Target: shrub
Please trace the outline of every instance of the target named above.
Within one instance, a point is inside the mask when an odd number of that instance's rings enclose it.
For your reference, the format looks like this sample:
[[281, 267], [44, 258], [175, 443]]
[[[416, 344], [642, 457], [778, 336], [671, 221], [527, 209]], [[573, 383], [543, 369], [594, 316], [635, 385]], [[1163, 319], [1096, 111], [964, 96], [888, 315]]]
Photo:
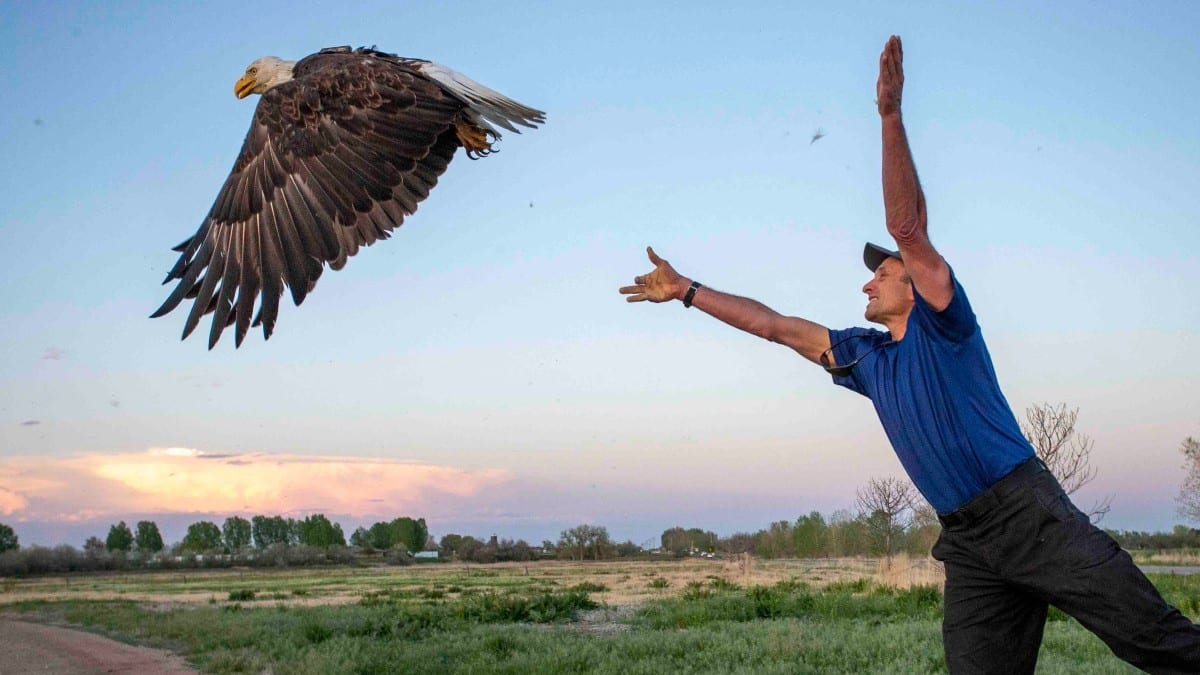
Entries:
[[304, 622], [301, 629], [302, 634], [306, 642], [310, 644], [318, 644], [327, 640], [333, 637], [333, 631], [323, 623], [311, 619]]
[[709, 585], [712, 590], [725, 592], [738, 590], [740, 588], [738, 585], [727, 580], [722, 577], [713, 576], [709, 576]]
[[567, 591], [556, 593], [544, 593], [531, 597], [516, 595], [502, 595], [492, 592], [466, 596], [452, 608], [458, 617], [470, 621], [481, 623], [530, 622], [539, 623], [549, 623], [567, 621], [573, 618], [578, 609], [593, 609], [599, 605], [591, 600], [586, 593], [578, 591]]
[[29, 574], [29, 566], [23, 551], [17, 550], [11, 550], [0, 554], [0, 577], [24, 576]]
[[692, 600], [705, 598], [711, 595], [711, 590], [702, 582], [694, 580], [687, 582], [683, 591], [682, 597], [688, 600]]
[[866, 592], [871, 586], [871, 581], [865, 578], [861, 578], [853, 581], [840, 581], [829, 585], [825, 590], [829, 593], [848, 593], [853, 594]]

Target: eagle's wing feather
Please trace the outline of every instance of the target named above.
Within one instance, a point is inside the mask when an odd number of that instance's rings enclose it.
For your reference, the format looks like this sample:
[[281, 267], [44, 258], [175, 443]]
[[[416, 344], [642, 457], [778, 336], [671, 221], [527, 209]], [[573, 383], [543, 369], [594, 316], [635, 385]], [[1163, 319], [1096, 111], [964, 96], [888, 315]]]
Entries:
[[513, 124], [531, 128], [545, 121], [545, 113], [519, 103], [489, 88], [450, 68], [431, 62], [419, 62], [418, 68], [420, 72], [442, 85], [445, 89], [463, 101], [474, 115], [473, 121], [491, 132], [493, 136], [498, 137], [498, 133], [489, 121], [515, 133], [521, 133]]
[[[300, 304], [319, 278], [326, 262], [338, 270], [358, 249], [388, 235], [427, 196], [459, 147], [454, 127], [465, 103], [408, 65], [349, 54], [319, 54], [298, 63], [293, 81], [274, 87], [263, 95], [235, 165], [196, 234], [176, 248], [182, 254], [164, 282], [179, 281], [171, 294], [153, 316], [163, 316], [189, 297], [194, 299], [182, 333], [186, 339], [206, 313], [213, 313], [208, 346], [214, 346], [226, 325], [236, 325], [235, 340], [239, 346], [250, 326], [261, 324], [265, 338], [271, 336], [284, 286], [290, 290], [294, 304]], [[511, 129], [490, 112], [478, 113]]]

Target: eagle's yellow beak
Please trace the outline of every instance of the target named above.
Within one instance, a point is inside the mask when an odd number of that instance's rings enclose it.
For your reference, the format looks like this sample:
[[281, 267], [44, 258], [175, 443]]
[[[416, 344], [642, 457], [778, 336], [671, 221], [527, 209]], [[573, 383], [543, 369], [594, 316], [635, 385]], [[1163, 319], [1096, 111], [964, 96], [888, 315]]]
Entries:
[[251, 94], [257, 83], [253, 76], [246, 74], [235, 82], [234, 90], [235, 95], [239, 100]]

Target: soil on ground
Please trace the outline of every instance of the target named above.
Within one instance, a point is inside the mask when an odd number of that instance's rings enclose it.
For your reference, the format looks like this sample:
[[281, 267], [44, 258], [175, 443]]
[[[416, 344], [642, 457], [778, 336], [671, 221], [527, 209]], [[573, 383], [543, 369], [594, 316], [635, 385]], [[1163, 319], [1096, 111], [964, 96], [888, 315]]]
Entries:
[[0, 675], [15, 675], [29, 673], [53, 673], [57, 675], [89, 675], [105, 673], [118, 673], [122, 675], [179, 675], [197, 673], [183, 658], [169, 651], [129, 645], [84, 631], [65, 627], [41, 624], [0, 616]]

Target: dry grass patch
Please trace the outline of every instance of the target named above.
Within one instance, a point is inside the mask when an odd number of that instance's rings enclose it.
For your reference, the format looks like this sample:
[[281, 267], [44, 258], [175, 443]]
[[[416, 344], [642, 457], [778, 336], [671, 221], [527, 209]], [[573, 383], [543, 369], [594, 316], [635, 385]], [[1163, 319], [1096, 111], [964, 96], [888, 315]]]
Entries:
[[[482, 565], [454, 563], [425, 564], [406, 567], [347, 567], [268, 569], [229, 569], [83, 574], [6, 580], [0, 604], [42, 600], [129, 600], [163, 607], [226, 604], [231, 593], [254, 592], [254, 599], [241, 601], [246, 605], [304, 607], [360, 603], [364, 598], [383, 597], [404, 601], [451, 600], [476, 592], [512, 592], [565, 590], [579, 586], [599, 603], [614, 607], [638, 605], [650, 599], [674, 597], [699, 584], [725, 583], [743, 587], [774, 585], [781, 581], [801, 581], [819, 589], [832, 583], [875, 577], [879, 566], [877, 561], [857, 558], [837, 559], [769, 560], [736, 557], [728, 560], [691, 558], [679, 560], [544, 561]], [[650, 588], [653, 579], [664, 579], [666, 587]], [[914, 577], [910, 583], [931, 583]]]
[[874, 582], [880, 586], [902, 589], [906, 589], [918, 586], [935, 586], [944, 591], [945, 575], [944, 565], [931, 557], [914, 557], [907, 554], [898, 554], [889, 559], [880, 560], [873, 578]]
[[[717, 559], [688, 558], [657, 560], [583, 562], [551, 561], [538, 563], [538, 574], [559, 581], [564, 588], [588, 582], [605, 586], [607, 590], [592, 593], [592, 597], [602, 603], [614, 606], [636, 605], [650, 599], [673, 597], [698, 584], [710, 584], [714, 578], [739, 587], [770, 586], [782, 581], [802, 581], [818, 589], [833, 583], [871, 577], [875, 571], [874, 561], [859, 559], [805, 559], [801, 560]], [[652, 583], [659, 579], [665, 580], [666, 584]]]
[[1129, 551], [1136, 563], [1143, 565], [1174, 566], [1200, 566], [1200, 551], [1188, 549], [1179, 551], [1165, 550], [1147, 550]]

